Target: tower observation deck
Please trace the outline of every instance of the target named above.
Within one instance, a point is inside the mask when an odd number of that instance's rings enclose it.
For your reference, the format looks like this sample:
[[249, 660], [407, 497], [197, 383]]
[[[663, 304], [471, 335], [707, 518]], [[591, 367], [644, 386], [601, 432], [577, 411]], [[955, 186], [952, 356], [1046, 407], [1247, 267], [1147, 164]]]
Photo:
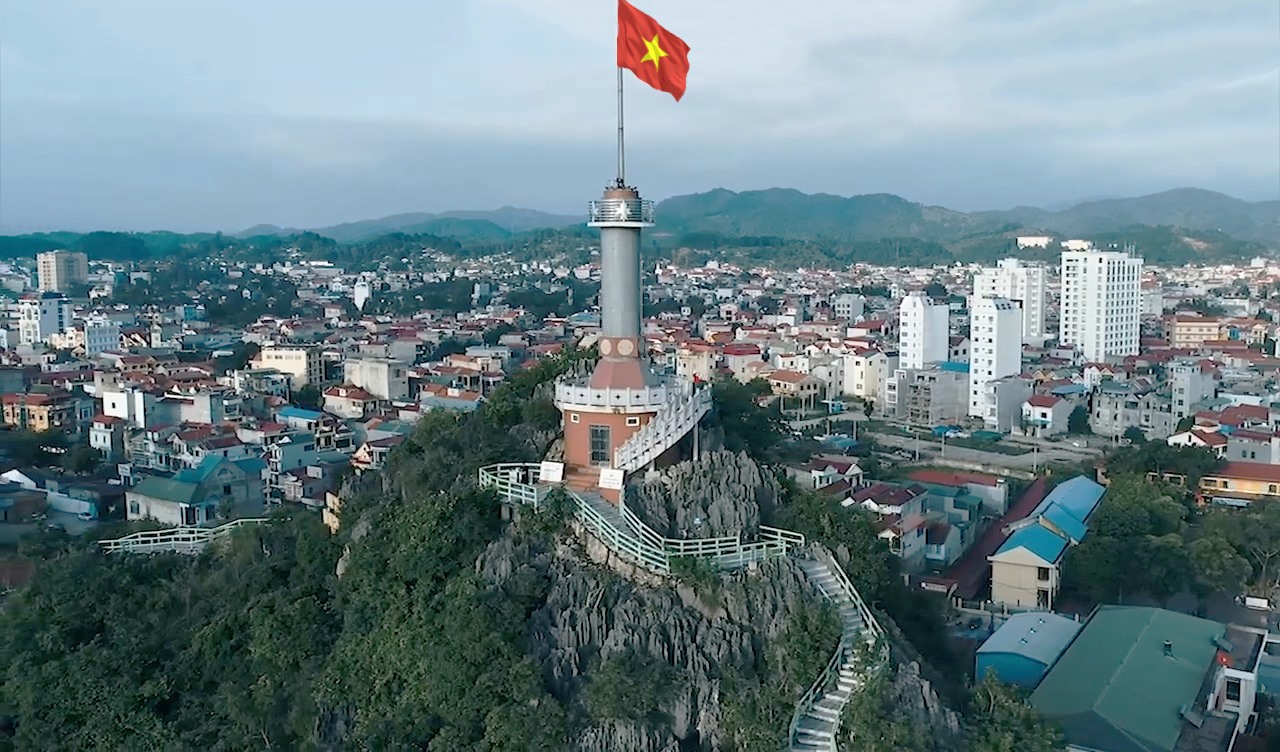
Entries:
[[600, 229], [601, 287], [600, 293], [601, 329], [598, 344], [600, 360], [589, 376], [565, 377], [556, 383], [555, 400], [564, 417], [565, 461], [570, 474], [598, 476], [598, 468], [612, 468], [628, 473], [652, 464], [691, 432], [710, 407], [709, 393], [687, 380], [655, 372], [646, 357], [641, 322], [641, 284], [640, 241], [642, 228], [653, 227], [653, 205], [631, 187], [619, 185], [606, 188], [601, 199], [590, 202], [588, 225]]

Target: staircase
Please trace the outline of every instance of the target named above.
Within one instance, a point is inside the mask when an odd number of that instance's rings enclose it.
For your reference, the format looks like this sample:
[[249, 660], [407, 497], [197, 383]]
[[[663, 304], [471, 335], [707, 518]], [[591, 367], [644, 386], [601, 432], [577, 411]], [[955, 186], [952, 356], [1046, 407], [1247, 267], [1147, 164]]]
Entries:
[[841, 640], [827, 667], [799, 704], [792, 722], [789, 749], [793, 752], [834, 752], [842, 715], [852, 695], [864, 686], [866, 669], [860, 650], [861, 644], [873, 645], [881, 631], [859, 596], [837, 565], [829, 557], [821, 555], [814, 559], [799, 560], [800, 567], [822, 595], [836, 605], [842, 627]]
[[654, 417], [615, 451], [614, 466], [629, 473], [639, 470], [652, 462], [690, 433], [711, 407], [711, 392], [709, 388], [690, 385], [683, 389], [672, 389], [668, 400]]
[[214, 528], [203, 528], [186, 526], [156, 530], [136, 532], [118, 539], [98, 541], [105, 553], [152, 553], [171, 552], [191, 554], [197, 554], [204, 550], [209, 544], [226, 538], [235, 530], [243, 526], [263, 524], [269, 521], [265, 518], [240, 518]]

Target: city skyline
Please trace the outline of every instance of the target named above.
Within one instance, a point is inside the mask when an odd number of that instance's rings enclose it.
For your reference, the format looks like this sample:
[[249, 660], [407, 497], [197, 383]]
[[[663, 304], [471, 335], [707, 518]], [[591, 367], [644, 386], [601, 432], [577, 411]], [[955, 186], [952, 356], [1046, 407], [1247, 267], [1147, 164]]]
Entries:
[[[572, 214], [609, 178], [613, 160], [613, 2], [587, 8], [562, 0], [478, 0], [422, 6], [387, 1], [357, 10], [332, 3], [222, 4], [212, 11], [137, 0], [100, 7], [83, 1], [3, 8], [0, 22], [9, 32], [0, 42], [0, 231], [119, 229], [238, 230], [260, 223], [311, 228], [401, 212], [496, 208], [505, 204]], [[670, 0], [649, 0], [639, 6], [685, 37], [692, 47], [688, 96], [680, 103], [628, 82], [629, 176], [652, 199], [722, 187], [746, 190], [778, 186], [843, 195], [886, 192], [963, 211], [1065, 203], [1100, 195], [1134, 195], [1194, 185], [1250, 200], [1274, 199], [1280, 176], [1280, 69], [1275, 68], [1280, 10], [1249, 2], [1219, 3], [1211, 9], [1183, 0], [1044, 4], [1029, 10], [996, 2], [812, 3], [800, 8], [723, 1], [690, 6]]]

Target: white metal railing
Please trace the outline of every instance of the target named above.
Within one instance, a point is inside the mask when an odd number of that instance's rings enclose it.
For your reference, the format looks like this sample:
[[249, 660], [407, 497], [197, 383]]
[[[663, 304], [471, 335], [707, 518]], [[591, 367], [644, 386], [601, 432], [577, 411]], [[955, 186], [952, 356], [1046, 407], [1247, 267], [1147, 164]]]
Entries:
[[628, 472], [638, 470], [654, 460], [689, 433], [711, 408], [712, 396], [709, 388], [700, 388], [686, 391], [672, 398], [656, 416], [615, 450], [614, 466]]
[[[849, 600], [859, 614], [863, 639], [859, 645], [855, 635], [845, 634], [823, 670], [798, 702], [789, 729], [789, 743], [795, 744], [799, 725], [826, 693], [827, 689], [839, 674], [841, 668], [864, 649], [871, 651], [873, 658], [872, 671], [877, 670], [886, 664], [888, 657], [885, 631], [833, 556], [825, 548], [816, 545], [811, 548], [811, 557], [824, 565], [835, 580], [836, 584]], [[838, 733], [843, 713], [837, 715], [832, 725], [832, 738], [830, 751], [835, 752], [835, 737]]]
[[[758, 540], [744, 542], [739, 535], [702, 539], [671, 539], [660, 535], [640, 519], [620, 500], [619, 509], [621, 526], [604, 515], [586, 499], [569, 487], [562, 485], [562, 489], [573, 500], [575, 517], [594, 535], [620, 555], [659, 574], [670, 574], [673, 559], [691, 557], [713, 561], [720, 569], [738, 569], [753, 563], [786, 555], [794, 548], [803, 546], [806, 540], [801, 533], [761, 525]], [[553, 486], [538, 482], [538, 464], [508, 463], [484, 467], [479, 472], [480, 486], [498, 491], [508, 502], [539, 508]], [[515, 480], [523, 476], [525, 481]]]
[[652, 201], [640, 199], [603, 199], [589, 202], [589, 224], [593, 225], [600, 224], [606, 225], [615, 224], [640, 224], [651, 225], [654, 220], [654, 206]]
[[561, 379], [555, 383], [554, 400], [557, 406], [562, 409], [570, 409], [574, 407], [627, 408], [650, 409], [656, 412], [670, 400], [670, 391], [667, 383], [637, 388], [610, 388], [604, 389], [591, 387], [586, 378]]
[[225, 538], [233, 531], [243, 526], [261, 524], [267, 522], [267, 518], [240, 518], [214, 528], [203, 528], [188, 526], [136, 532], [117, 539], [98, 541], [105, 553], [151, 553], [164, 552], [197, 553], [203, 550], [212, 542]]

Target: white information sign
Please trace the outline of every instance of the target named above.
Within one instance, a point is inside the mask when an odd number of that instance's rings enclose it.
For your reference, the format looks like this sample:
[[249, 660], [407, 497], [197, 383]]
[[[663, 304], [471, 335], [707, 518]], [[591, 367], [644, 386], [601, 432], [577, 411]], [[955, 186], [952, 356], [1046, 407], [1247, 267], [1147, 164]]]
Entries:
[[625, 474], [623, 470], [612, 468], [601, 468], [598, 486], [603, 489], [614, 490], [622, 490], [624, 482]]
[[539, 481], [545, 483], [558, 483], [563, 481], [564, 471], [564, 464], [560, 462], [544, 461], [540, 463]]

